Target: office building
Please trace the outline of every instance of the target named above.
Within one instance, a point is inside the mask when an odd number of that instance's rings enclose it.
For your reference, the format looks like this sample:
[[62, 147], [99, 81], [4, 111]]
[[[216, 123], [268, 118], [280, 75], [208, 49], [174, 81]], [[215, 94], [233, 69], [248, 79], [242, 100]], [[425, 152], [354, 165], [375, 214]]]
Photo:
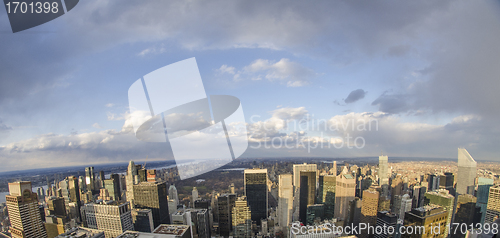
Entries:
[[334, 214], [335, 218], [337, 218], [345, 221], [347, 217], [348, 213], [349, 202], [355, 199], [355, 189], [356, 183], [355, 179], [352, 175], [348, 174], [342, 174], [336, 177], [336, 182], [337, 186], [336, 186]]
[[317, 170], [317, 164], [309, 164], [303, 163], [305, 164], [294, 164], [293, 167], [293, 184], [294, 188], [296, 188], [300, 187], [300, 172], [303, 171], [312, 171], [316, 172]]
[[455, 215], [454, 223], [467, 224], [469, 227], [472, 223], [473, 224], [479, 223], [481, 218], [480, 210], [481, 208], [480, 207], [476, 207], [477, 199], [477, 198], [472, 195], [468, 194], [460, 194], [457, 198], [456, 214]]
[[459, 194], [474, 194], [475, 186], [476, 173], [476, 169], [477, 163], [468, 152], [465, 148], [458, 148], [458, 167], [457, 186], [456, 192]]
[[[361, 208], [361, 213], [360, 222], [368, 225], [374, 226], [376, 223], [377, 219], [377, 215], [380, 195], [379, 192], [371, 189], [370, 189], [363, 191], [363, 202]], [[364, 234], [365, 236], [366, 238], [366, 234]]]
[[428, 191], [433, 191], [439, 189], [440, 181], [440, 175], [430, 174], [428, 178]]
[[485, 218], [485, 223], [490, 223], [494, 221], [495, 221], [495, 217], [500, 217], [500, 185], [495, 185], [490, 187], [487, 205], [486, 215]]
[[199, 198], [198, 191], [196, 187], [193, 187], [192, 194], [192, 202], [194, 207], [194, 202], [198, 200]]
[[399, 235], [398, 218], [396, 214], [391, 213], [387, 211], [379, 211], [381, 212], [377, 212], [376, 221], [376, 226], [379, 227], [384, 227], [387, 232], [383, 232], [379, 234], [375, 232], [374, 237], [375, 238], [387, 238], [396, 237]]
[[134, 228], [135, 231], [148, 232], [152, 232], [154, 229], [153, 217], [151, 209], [132, 209], [131, 212], [132, 220]]
[[169, 210], [169, 206], [167, 198], [167, 190], [165, 182], [141, 182], [138, 184], [133, 186], [134, 196], [133, 194], [134, 200], [135, 208], [146, 209], [150, 209], [152, 212], [154, 228], [162, 224], [170, 224]]
[[37, 194], [33, 192], [31, 182], [15, 182], [8, 184], [9, 188], [9, 195], [6, 195], [6, 204], [8, 211], [10, 223], [11, 223], [10, 232], [13, 238], [40, 238], [47, 237], [47, 235], [42, 219], [38, 205], [38, 201]]
[[445, 233], [448, 234], [448, 228], [451, 223], [452, 217], [453, 217], [454, 203], [455, 199], [451, 194], [450, 195], [448, 190], [442, 189], [425, 193], [425, 205], [432, 204], [441, 206], [448, 214], [447, 217], [446, 225], [446, 229]]
[[411, 211], [412, 207], [412, 200], [408, 194], [406, 194], [402, 196], [401, 200], [400, 207], [398, 210], [399, 213], [397, 214], [399, 219], [404, 220], [405, 213]]
[[252, 237], [252, 233], [251, 228], [252, 226], [251, 213], [245, 197], [239, 197], [235, 202], [235, 206], [233, 207], [232, 214], [232, 224], [234, 232], [232, 237], [239, 238], [248, 238]]
[[177, 207], [178, 204], [179, 206], [179, 201], [178, 194], [177, 190], [174, 184], [172, 184], [169, 186], [168, 193], [168, 198], [174, 200], [175, 203]]
[[335, 197], [336, 183], [336, 176], [330, 175], [320, 175], [319, 177], [318, 196], [318, 203], [323, 204], [325, 204], [325, 219], [332, 219], [334, 216]]
[[109, 195], [111, 198], [111, 200], [119, 201], [121, 200], [120, 185], [120, 178], [118, 174], [111, 174], [110, 177], [110, 179], [104, 179], [103, 182], [103, 188], [104, 188], [108, 191]]
[[[410, 234], [402, 234], [402, 238], [444, 238], [448, 235], [446, 227], [447, 227], [448, 212], [440, 206], [431, 204], [418, 208], [414, 208], [409, 212], [405, 215], [404, 224], [407, 228], [405, 229], [408, 230], [411, 225], [413, 232]], [[419, 227], [423, 227], [424, 230], [419, 229], [417, 233], [416, 229]], [[435, 233], [434, 230], [439, 230], [438, 234]], [[431, 229], [433, 230], [431, 233]]]
[[126, 182], [126, 201], [130, 202], [130, 204], [133, 204], [134, 196], [134, 190], [133, 192], [134, 187], [138, 182], [137, 166], [135, 165], [133, 161], [130, 161], [127, 170], [125, 178]]
[[299, 212], [299, 221], [306, 223], [307, 217], [307, 206], [315, 204], [316, 186], [316, 171], [300, 171], [300, 179]]
[[383, 189], [382, 193], [384, 196], [388, 196], [388, 188], [389, 184], [388, 171], [388, 156], [381, 155], [380, 157], [379, 155], [379, 169], [378, 173], [379, 179], [379, 184], [382, 188]]
[[58, 236], [55, 238], [70, 238], [68, 237], [75, 238], [105, 238], [105, 235], [103, 231], [94, 229], [79, 227], [75, 227]]
[[278, 220], [280, 228], [283, 228], [285, 232], [287, 227], [291, 222], [291, 217], [293, 209], [293, 195], [292, 174], [283, 174], [279, 175], [278, 194]]
[[321, 222], [325, 217], [325, 205], [323, 204], [314, 204], [312, 205], [308, 205], [306, 211], [306, 217], [305, 224], [307, 225], [311, 225], [315, 223], [316, 222]]
[[95, 178], [94, 167], [86, 167], [85, 170], [85, 182], [87, 190], [90, 191], [94, 192], [96, 188], [95, 187]]
[[247, 198], [248, 205], [251, 210], [252, 221], [256, 222], [259, 226], [262, 219], [266, 219], [268, 215], [267, 211], [268, 205], [268, 190], [267, 185], [268, 181], [267, 174], [267, 169], [245, 169], [244, 172], [244, 181], [245, 195]]
[[489, 178], [480, 177], [478, 180], [477, 197], [477, 201], [476, 206], [480, 207], [481, 216], [480, 221], [481, 224], [484, 224], [486, 215], [490, 186], [491, 188], [494, 184], [494, 180]]
[[81, 210], [82, 216], [86, 221], [86, 225], [88, 228], [100, 230], [104, 231], [106, 238], [111, 238], [116, 237], [121, 234], [125, 231], [134, 229], [130, 207], [130, 204], [127, 202], [121, 203], [114, 201], [104, 201], [100, 203], [88, 203], [82, 206]]
[[232, 210], [235, 205], [236, 198], [236, 194], [223, 194], [225, 195], [218, 196], [217, 199], [218, 217], [219, 235], [221, 236], [228, 237], [230, 234], [232, 230]]
[[151, 233], [140, 232], [134, 231], [127, 231], [116, 237], [117, 238], [192, 238], [192, 233], [190, 227], [187, 225], [177, 225], [167, 224], [163, 224], [158, 227]]

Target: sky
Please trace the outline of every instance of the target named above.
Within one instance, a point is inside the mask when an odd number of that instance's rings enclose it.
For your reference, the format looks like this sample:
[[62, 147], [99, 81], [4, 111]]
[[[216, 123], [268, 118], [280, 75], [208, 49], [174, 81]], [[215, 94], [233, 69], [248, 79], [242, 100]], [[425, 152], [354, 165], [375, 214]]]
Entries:
[[[135, 1], [83, 0], [70, 12], [48, 23], [13, 34], [5, 11], [0, 10], [0, 170], [7, 171], [47, 167], [122, 162], [132, 160], [173, 160], [169, 143], [151, 143], [138, 140], [134, 134], [129, 108], [128, 89], [137, 79], [161, 67], [195, 56], [207, 95], [230, 95], [239, 98], [244, 112], [250, 145], [242, 158], [287, 157], [327, 157], [336, 158], [377, 156], [381, 153], [396, 157], [456, 158], [458, 147], [465, 147], [476, 160], [500, 161], [499, 90], [500, 86], [500, 2], [496, 1], [369, 1], [292, 1]], [[283, 146], [283, 141], [297, 142], [288, 148]]]

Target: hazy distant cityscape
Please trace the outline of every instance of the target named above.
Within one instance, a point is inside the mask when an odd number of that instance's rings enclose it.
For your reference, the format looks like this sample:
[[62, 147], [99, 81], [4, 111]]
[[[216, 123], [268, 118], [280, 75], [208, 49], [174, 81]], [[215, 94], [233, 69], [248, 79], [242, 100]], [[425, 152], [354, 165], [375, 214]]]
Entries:
[[270, 158], [238, 159], [216, 170], [181, 181], [176, 167], [171, 161], [101, 165], [97, 167], [76, 167], [23, 171], [2, 175], [0, 182], [3, 189], [8, 182], [9, 191], [2, 194], [6, 200], [1, 204], [2, 212], [0, 216], [2, 235], [12, 237], [154, 237], [267, 237], [469, 237], [473, 234], [486, 236], [498, 233], [498, 217], [500, 213], [500, 187], [496, 185], [499, 181], [500, 163], [490, 162], [476, 162], [466, 150], [459, 148], [458, 159], [451, 160], [406, 158], [393, 158], [383, 155], [378, 157], [343, 159], [321, 158]]

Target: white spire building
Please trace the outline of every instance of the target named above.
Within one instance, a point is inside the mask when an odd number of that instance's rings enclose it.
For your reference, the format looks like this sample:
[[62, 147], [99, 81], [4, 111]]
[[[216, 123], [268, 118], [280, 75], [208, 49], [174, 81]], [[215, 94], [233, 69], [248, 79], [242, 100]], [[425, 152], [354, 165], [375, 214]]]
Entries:
[[477, 164], [475, 160], [471, 156], [466, 149], [462, 148], [458, 148], [458, 165], [457, 188], [457, 194], [474, 194], [475, 187], [476, 169]]

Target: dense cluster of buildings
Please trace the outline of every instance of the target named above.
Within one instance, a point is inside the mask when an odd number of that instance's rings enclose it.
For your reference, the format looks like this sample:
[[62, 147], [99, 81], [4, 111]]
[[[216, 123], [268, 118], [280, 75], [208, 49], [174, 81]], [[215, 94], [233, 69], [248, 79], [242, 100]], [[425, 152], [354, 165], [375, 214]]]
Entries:
[[[112, 174], [106, 176], [103, 171], [96, 174], [93, 167], [86, 167], [84, 177], [69, 176], [53, 183], [47, 182], [48, 189], [40, 188], [34, 193], [30, 182], [10, 182], [6, 203], [10, 225], [9, 233], [10, 237], [106, 237], [181, 237], [189, 238], [228, 237], [339, 237], [383, 238], [394, 237], [464, 237], [478, 224], [493, 223], [500, 215], [500, 185], [495, 185], [496, 174], [490, 174], [486, 177], [477, 177], [476, 162], [465, 149], [459, 148], [458, 153], [458, 172], [443, 171], [430, 173], [413, 172], [401, 173], [389, 166], [389, 157], [380, 155], [378, 166], [345, 164], [338, 166], [336, 160], [331, 163], [294, 164], [267, 166], [260, 165], [243, 171], [243, 193], [236, 193], [233, 183], [224, 191], [201, 194], [195, 186], [191, 191], [189, 206], [179, 203], [179, 195], [173, 181], [157, 177], [156, 170], [149, 170], [131, 161], [124, 175]], [[326, 224], [337, 227], [391, 227], [395, 232], [373, 232], [368, 229], [350, 232], [326, 229]], [[423, 233], [401, 233], [402, 229], [424, 229]], [[466, 224], [466, 231], [454, 229], [454, 223]], [[298, 233], [293, 231], [311, 231], [315, 233]]]

